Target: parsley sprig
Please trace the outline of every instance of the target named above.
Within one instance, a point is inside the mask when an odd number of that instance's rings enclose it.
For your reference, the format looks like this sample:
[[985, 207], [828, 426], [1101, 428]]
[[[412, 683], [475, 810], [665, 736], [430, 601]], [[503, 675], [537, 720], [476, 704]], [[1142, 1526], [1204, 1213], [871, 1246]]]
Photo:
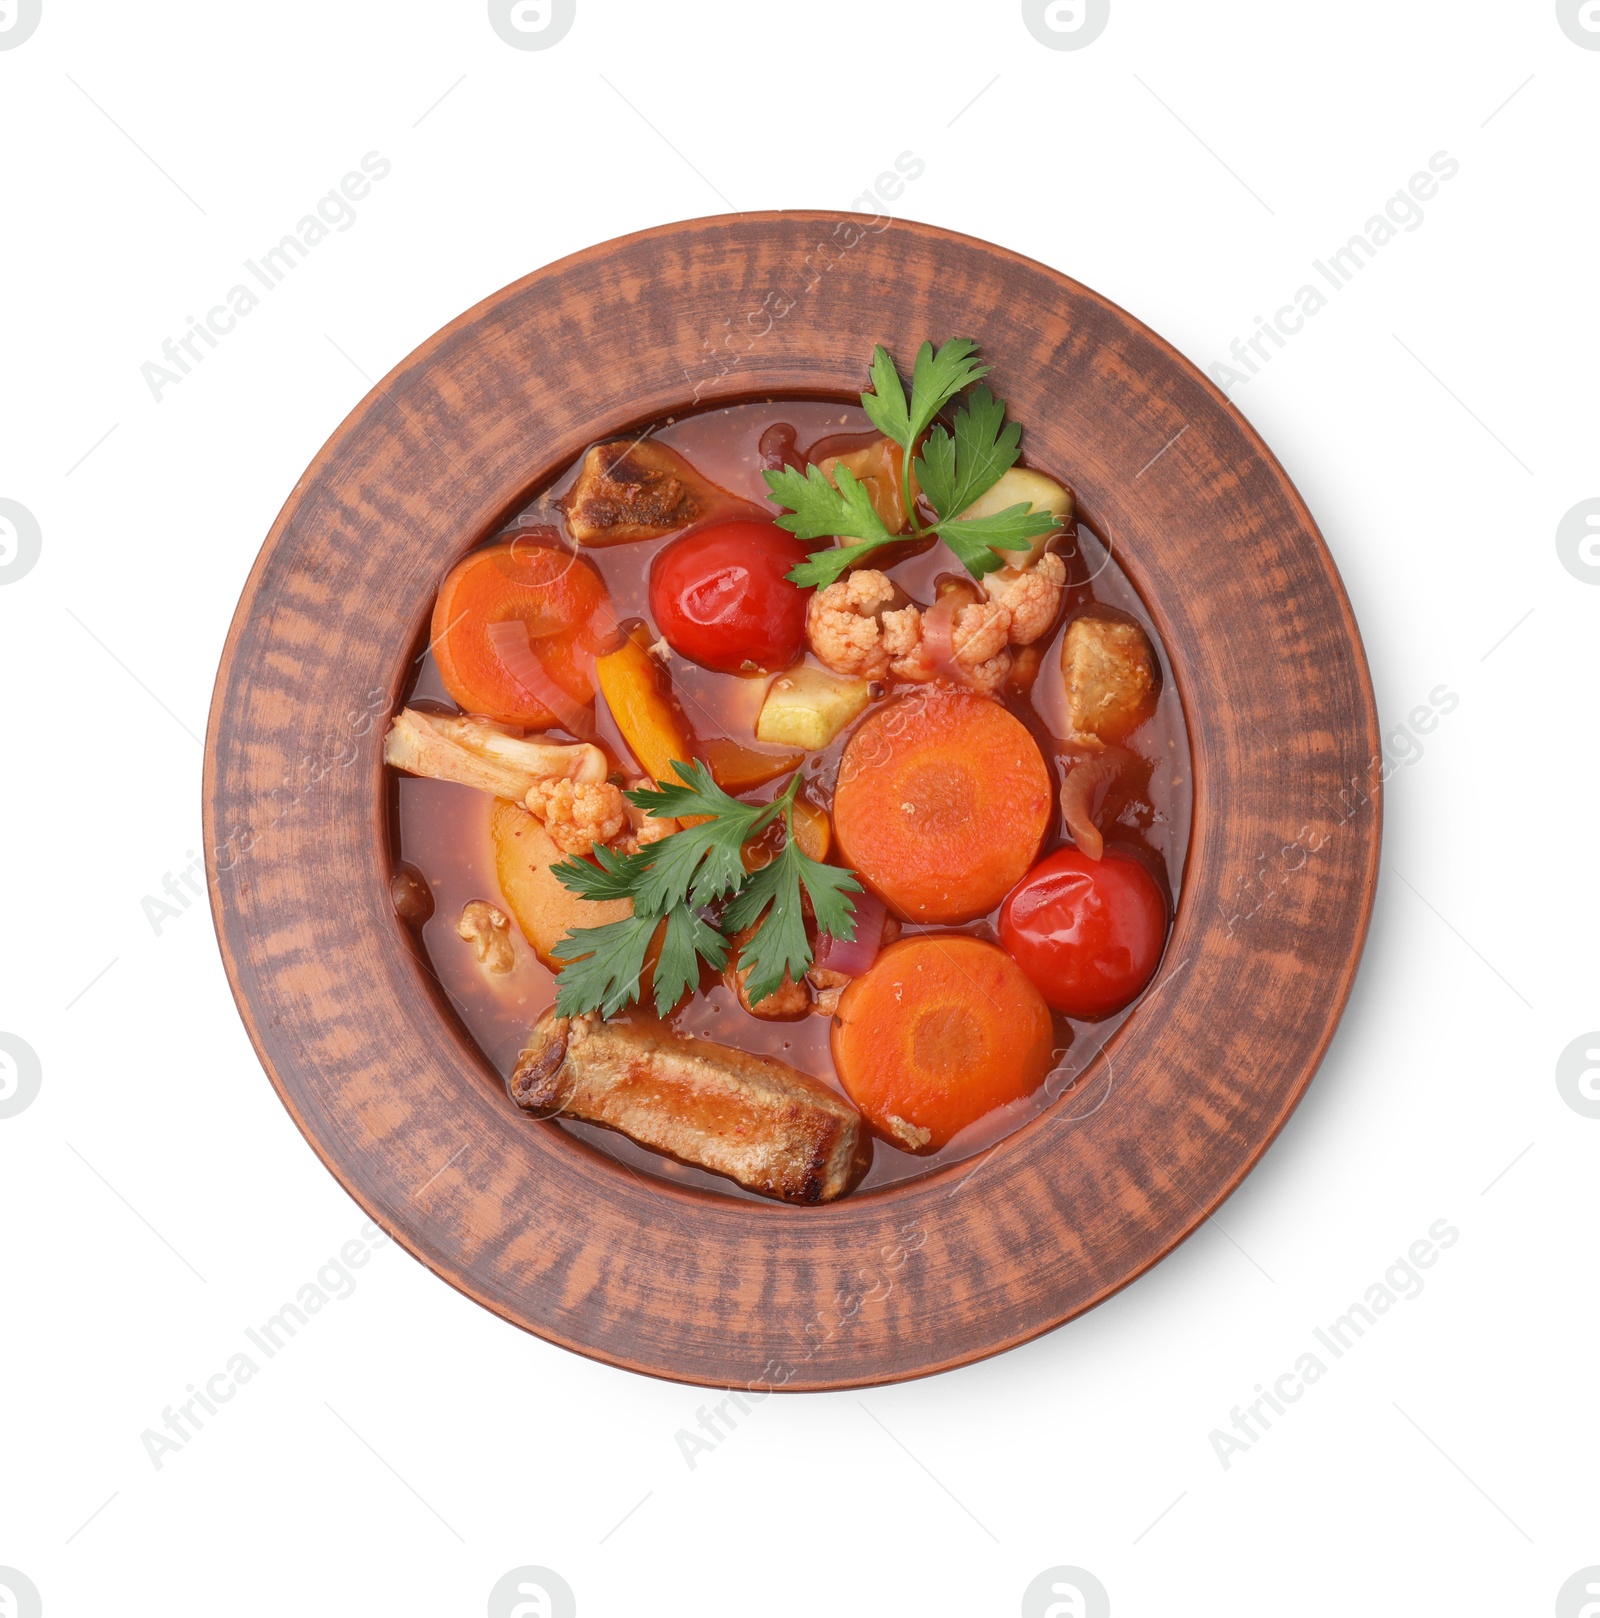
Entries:
[[[1033, 512], [1026, 501], [979, 519], [960, 518], [1019, 459], [1021, 427], [1005, 423], [1005, 403], [978, 382], [989, 368], [976, 362], [977, 344], [968, 339], [952, 339], [936, 350], [926, 341], [916, 355], [909, 398], [891, 356], [881, 344], [875, 347], [871, 370], [873, 389], [860, 399], [874, 426], [902, 450], [902, 467], [909, 461], [937, 520], [908, 534], [890, 534], [864, 490], [846, 466], [837, 466], [833, 482], [814, 464], [803, 473], [789, 466], [764, 473], [773, 501], [786, 509], [777, 524], [805, 540], [832, 537], [855, 541], [813, 553], [787, 575], [800, 586], [826, 586], [882, 545], [938, 534], [975, 578], [1006, 565], [1001, 550], [1018, 550], [1060, 525], [1055, 515]], [[953, 434], [934, 418], [968, 387], [974, 388], [966, 404], [954, 413]], [[926, 432], [920, 456], [915, 453]]]
[[[801, 780], [797, 773], [780, 796], [768, 804], [747, 805], [721, 790], [701, 762], [673, 762], [679, 781], [625, 794], [634, 805], [657, 817], [706, 817], [626, 856], [597, 847], [595, 864], [572, 858], [552, 867], [566, 889], [590, 900], [631, 899], [634, 915], [599, 927], [572, 929], [552, 950], [559, 961], [557, 1013], [566, 1016], [598, 1010], [608, 1018], [638, 999], [646, 955], [658, 927], [665, 921], [662, 946], [654, 971], [654, 1004], [662, 1017], [699, 981], [700, 959], [720, 971], [726, 965], [731, 935], [761, 921], [741, 950], [740, 966], [750, 968], [745, 991], [754, 1002], [779, 988], [787, 971], [796, 982], [813, 960], [804, 924], [802, 893], [810, 899], [818, 930], [848, 942], [854, 935], [853, 905], [847, 894], [862, 891], [852, 872], [815, 861], [800, 848], [793, 831], [793, 804]], [[741, 849], [781, 817], [784, 845], [766, 866], [746, 872]], [[720, 928], [701, 913], [722, 904]]]

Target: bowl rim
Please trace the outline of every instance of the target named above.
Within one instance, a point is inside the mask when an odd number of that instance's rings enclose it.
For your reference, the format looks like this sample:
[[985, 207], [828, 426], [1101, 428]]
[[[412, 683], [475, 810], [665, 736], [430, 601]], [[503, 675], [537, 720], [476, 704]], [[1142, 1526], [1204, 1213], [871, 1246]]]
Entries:
[[[474, 304], [396, 364], [340, 422], [289, 494], [247, 578], [221, 657], [206, 734], [203, 804], [211, 907], [229, 982], [254, 1049], [293, 1119], [327, 1166], [388, 1233], [457, 1288], [509, 1321], [560, 1345], [619, 1367], [697, 1385], [728, 1387], [725, 1375], [697, 1375], [692, 1365], [625, 1353], [535, 1321], [466, 1273], [445, 1271], [417, 1234], [353, 1179], [349, 1158], [338, 1153], [305, 1108], [280, 1052], [266, 1035], [232, 947], [221, 860], [222, 753], [235, 712], [245, 630], [268, 603], [266, 584], [277, 552], [320, 481], [360, 430], [457, 340], [482, 328], [521, 296], [642, 247], [685, 240], [706, 230], [731, 237], [804, 227], [872, 226], [867, 216], [807, 210], [700, 218], [662, 225], [592, 246], [532, 272]], [[654, 1178], [649, 1193], [688, 1208], [728, 1207], [758, 1235], [777, 1221], [811, 1221], [842, 1208], [907, 1203], [975, 1174], [981, 1165], [1016, 1155], [1024, 1141], [1045, 1131], [1068, 1097], [1089, 1090], [1150, 1002], [1189, 961], [1168, 970], [1179, 944], [1198, 932], [1189, 911], [1200, 833], [1213, 816], [1213, 759], [1196, 742], [1196, 692], [1179, 628], [1136, 553], [1120, 547], [1106, 525], [1115, 558], [1155, 625], [1188, 729], [1192, 769], [1192, 816], [1184, 872], [1162, 968], [1140, 1002], [1085, 1068], [1077, 1087], [975, 1156], [819, 1209], [782, 1209]], [[1381, 781], [1374, 780], [1350, 938], [1335, 979], [1323, 987], [1324, 1026], [1300, 1060], [1301, 1073], [1228, 1173], [1163, 1244], [1063, 1312], [986, 1342], [873, 1373], [785, 1381], [784, 1388], [865, 1387], [938, 1372], [998, 1353], [1052, 1330], [1134, 1281], [1195, 1231], [1244, 1179], [1280, 1132], [1325, 1054], [1350, 995], [1373, 912], [1381, 837]], [[1378, 722], [1358, 626], [1331, 556], [1302, 498], [1266, 444], [1220, 390], [1175, 348], [1115, 304], [1045, 265], [972, 237], [911, 221], [893, 220], [894, 239], [936, 249], [955, 248], [1048, 281], [1161, 355], [1172, 370], [1210, 395], [1291, 511], [1329, 589], [1362, 700], [1364, 740], [1375, 743]], [[447, 566], [503, 527], [536, 489], [576, 458], [558, 437], [530, 474], [461, 532]], [[392, 863], [388, 789], [381, 757], [369, 749], [366, 800], [371, 807], [367, 835]], [[696, 390], [691, 409], [706, 410], [762, 395], [793, 398], [806, 391], [784, 383], [763, 389], [736, 372], [732, 387]], [[607, 1175], [625, 1167], [561, 1131], [547, 1131], [561, 1151], [604, 1163]], [[482, 1076], [493, 1077], [487, 1061], [453, 1019], [441, 1017]], [[614, 415], [592, 441], [626, 430], [627, 418]], [[630, 418], [636, 423], [668, 415], [654, 404]], [[823, 385], [812, 396], [841, 397], [844, 390]], [[395, 656], [404, 657], [415, 641], [402, 635]]]

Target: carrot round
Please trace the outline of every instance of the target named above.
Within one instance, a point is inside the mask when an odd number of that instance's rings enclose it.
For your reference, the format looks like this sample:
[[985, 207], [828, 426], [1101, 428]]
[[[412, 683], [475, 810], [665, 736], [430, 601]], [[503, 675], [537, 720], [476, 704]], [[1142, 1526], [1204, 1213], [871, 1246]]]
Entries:
[[843, 859], [905, 920], [945, 924], [973, 919], [992, 910], [1031, 866], [1053, 811], [1051, 785], [1040, 750], [1027, 729], [999, 703], [978, 694], [927, 687], [880, 708], [857, 729], [842, 758], [833, 806], [834, 827]]
[[852, 1100], [879, 1132], [908, 1152], [935, 1152], [983, 1114], [1035, 1091], [1050, 1069], [1053, 1049], [1053, 1019], [1043, 997], [1010, 956], [993, 944], [960, 935], [922, 935], [893, 945], [841, 995], [832, 1029], [832, 1052], [837, 1074]]
[[540, 536], [520, 535], [470, 554], [446, 577], [436, 600], [430, 635], [442, 682], [452, 698], [467, 712], [539, 730], [557, 725], [579, 734], [588, 728], [587, 710], [594, 697], [593, 656], [615, 637], [615, 623], [604, 584], [591, 565]]

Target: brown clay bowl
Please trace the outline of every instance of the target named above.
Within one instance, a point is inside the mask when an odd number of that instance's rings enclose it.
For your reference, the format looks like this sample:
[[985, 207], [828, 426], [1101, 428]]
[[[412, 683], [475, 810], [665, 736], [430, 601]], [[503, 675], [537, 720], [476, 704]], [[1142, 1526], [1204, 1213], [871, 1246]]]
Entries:
[[[286, 1108], [332, 1172], [383, 1227], [451, 1284], [510, 1321], [570, 1349], [637, 1372], [754, 1391], [860, 1386], [934, 1373], [1019, 1344], [1080, 1314], [1151, 1268], [1228, 1196], [1273, 1140], [1310, 1082], [1347, 1000], [1370, 917], [1379, 852], [1377, 715], [1357, 629], [1330, 555], [1296, 490], [1253, 430], [1197, 370], [1136, 319], [1067, 277], [989, 244], [923, 225], [796, 212], [688, 221], [609, 242], [535, 272], [455, 320], [399, 365], [342, 423], [289, 497], [254, 566], [227, 639], [209, 719], [204, 790], [211, 895], [224, 963], [250, 1037]], [[755, 396], [858, 395], [872, 341], [908, 357], [925, 337], [976, 337], [1037, 463], [1068, 476], [1148, 606], [1169, 654], [1193, 746], [1194, 820], [1184, 889], [1160, 979], [1079, 1087], [978, 1159], [819, 1209], [761, 1205], [650, 1179], [515, 1111], [414, 960], [389, 902], [391, 851], [380, 743], [444, 572], [592, 441], [687, 408]]]

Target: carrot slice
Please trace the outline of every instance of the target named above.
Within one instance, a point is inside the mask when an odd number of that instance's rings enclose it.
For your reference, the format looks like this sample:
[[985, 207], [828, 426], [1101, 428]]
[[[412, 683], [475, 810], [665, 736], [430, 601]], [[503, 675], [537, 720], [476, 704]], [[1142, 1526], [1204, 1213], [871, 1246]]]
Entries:
[[[558, 724], [569, 728], [594, 699], [593, 656], [615, 636], [615, 626], [605, 586], [593, 568], [543, 535], [525, 533], [470, 554], [450, 572], [439, 591], [431, 623], [431, 644], [445, 689], [464, 711], [506, 723], [542, 730]], [[506, 631], [526, 630], [520, 638]]]
[[1026, 728], [1001, 705], [979, 694], [932, 686], [881, 707], [858, 727], [843, 756], [833, 806], [834, 829], [843, 858], [903, 919], [944, 924], [980, 917], [996, 907], [1032, 864], [1053, 811], [1050, 780], [1038, 746]]
[[1010, 956], [993, 944], [961, 935], [922, 935], [890, 946], [864, 975], [853, 980], [839, 1000], [831, 1038], [834, 1065], [846, 1092], [878, 1131], [908, 1152], [935, 1152], [985, 1113], [1034, 1092], [1050, 1069], [1053, 1046], [1052, 1018], [1043, 997]]
[[701, 751], [717, 785], [735, 796], [790, 773], [802, 763], [805, 756], [802, 751], [775, 752], [753, 748], [728, 738], [717, 737], [703, 742]]

